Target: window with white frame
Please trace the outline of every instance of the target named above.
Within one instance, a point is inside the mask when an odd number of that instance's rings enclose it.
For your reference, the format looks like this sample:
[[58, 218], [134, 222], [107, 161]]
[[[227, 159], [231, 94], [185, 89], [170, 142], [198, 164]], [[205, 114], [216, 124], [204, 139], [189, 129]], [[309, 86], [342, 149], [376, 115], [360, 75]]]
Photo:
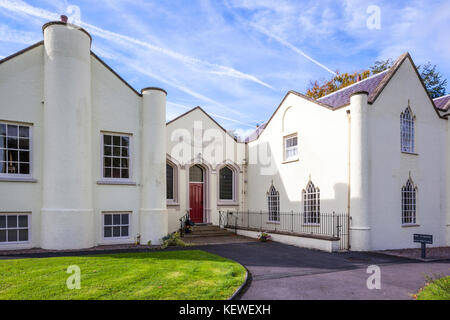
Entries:
[[0, 245], [3, 244], [29, 242], [29, 215], [25, 214], [0, 214]]
[[402, 188], [402, 224], [416, 224], [416, 196], [417, 188], [414, 184], [411, 178], [409, 178], [406, 184]]
[[108, 179], [130, 179], [130, 166], [131, 162], [130, 153], [130, 143], [131, 137], [128, 135], [111, 134], [103, 133], [103, 178]]
[[130, 218], [130, 213], [103, 213], [103, 237], [106, 239], [112, 239], [129, 238]]
[[303, 191], [304, 215], [304, 224], [320, 224], [320, 192], [319, 188], [316, 188], [312, 182], [313, 181], [309, 181], [306, 187]]
[[230, 167], [226, 166], [219, 170], [219, 199], [222, 200], [233, 200], [234, 198], [234, 173], [233, 171]]
[[31, 139], [31, 133], [30, 126], [0, 122], [0, 176], [29, 176], [31, 171], [31, 157], [30, 153]]
[[268, 220], [271, 222], [279, 222], [280, 220], [280, 208], [279, 193], [272, 184], [267, 194], [268, 204]]
[[284, 160], [287, 161], [294, 160], [298, 159], [298, 139], [297, 134], [285, 137], [284, 138]]
[[415, 129], [414, 131], [415, 118], [411, 110], [408, 106], [403, 113], [402, 111], [400, 118], [401, 140], [401, 152], [414, 153], [415, 151]]
[[175, 169], [174, 168], [170, 163], [166, 163], [166, 199], [174, 201], [175, 200], [174, 195], [174, 177], [175, 177], [174, 173]]

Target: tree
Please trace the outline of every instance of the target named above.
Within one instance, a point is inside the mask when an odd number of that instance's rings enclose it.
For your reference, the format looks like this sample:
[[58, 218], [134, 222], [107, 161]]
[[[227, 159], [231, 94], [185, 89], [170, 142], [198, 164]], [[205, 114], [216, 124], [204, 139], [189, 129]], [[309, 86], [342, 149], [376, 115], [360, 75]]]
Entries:
[[[346, 73], [341, 74], [338, 72], [332, 79], [323, 81], [311, 81], [306, 93], [307, 96], [316, 99], [324, 96], [357, 82], [358, 76], [360, 80], [365, 79], [370, 76], [380, 73], [391, 68], [394, 62], [390, 57], [389, 59], [376, 61], [373, 66], [369, 67], [369, 69], [361, 72], [356, 72], [352, 74]], [[446, 91], [447, 79], [443, 79], [442, 75], [436, 70], [437, 66], [429, 62], [424, 65], [419, 65], [417, 68], [420, 75], [431, 98], [436, 98], [445, 95]]]

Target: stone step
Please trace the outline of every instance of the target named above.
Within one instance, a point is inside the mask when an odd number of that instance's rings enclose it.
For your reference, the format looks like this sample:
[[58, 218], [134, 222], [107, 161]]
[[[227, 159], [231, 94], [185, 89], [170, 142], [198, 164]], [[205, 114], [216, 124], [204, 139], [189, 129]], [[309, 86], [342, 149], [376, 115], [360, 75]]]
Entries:
[[195, 226], [192, 228], [193, 232], [203, 232], [216, 231], [220, 231], [224, 230], [217, 226]]
[[187, 238], [200, 237], [215, 237], [230, 236], [234, 234], [230, 232], [225, 230], [223, 231], [212, 231], [206, 232], [208, 231], [202, 232], [194, 232], [186, 234], [185, 233], [183, 237]]

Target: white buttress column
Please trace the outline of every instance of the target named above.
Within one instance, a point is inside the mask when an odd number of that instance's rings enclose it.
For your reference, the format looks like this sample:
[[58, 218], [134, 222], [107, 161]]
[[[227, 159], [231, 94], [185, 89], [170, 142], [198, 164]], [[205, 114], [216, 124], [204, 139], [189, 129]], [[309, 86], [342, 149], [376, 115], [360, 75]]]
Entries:
[[351, 250], [358, 251], [370, 250], [370, 234], [369, 189], [369, 159], [368, 120], [367, 116], [368, 110], [368, 94], [364, 92], [352, 94], [350, 107], [351, 113], [351, 133], [350, 180], [351, 186], [350, 213], [352, 218], [350, 232]]
[[91, 71], [90, 58], [91, 36], [85, 31], [75, 26], [61, 22], [51, 22], [43, 25], [44, 41], [44, 98], [43, 129], [43, 203], [41, 225], [41, 247], [47, 249], [76, 249], [92, 247], [94, 243], [94, 220], [93, 213], [91, 159]]
[[167, 93], [163, 90], [158, 88], [146, 88], [142, 90], [143, 103], [142, 110], [142, 139], [141, 152], [142, 156], [141, 181], [141, 198], [140, 225], [141, 243], [146, 244], [149, 240], [154, 244], [160, 244], [162, 238], [168, 234], [168, 222], [166, 202], [166, 97]]
[[450, 125], [448, 120], [446, 124], [447, 126], [446, 152], [443, 164], [442, 169], [445, 173], [445, 188], [443, 193], [444, 201], [443, 211], [444, 221], [443, 220], [445, 231], [446, 241], [446, 245], [450, 247], [450, 197], [448, 196], [450, 189], [450, 171], [447, 164], [450, 163]]

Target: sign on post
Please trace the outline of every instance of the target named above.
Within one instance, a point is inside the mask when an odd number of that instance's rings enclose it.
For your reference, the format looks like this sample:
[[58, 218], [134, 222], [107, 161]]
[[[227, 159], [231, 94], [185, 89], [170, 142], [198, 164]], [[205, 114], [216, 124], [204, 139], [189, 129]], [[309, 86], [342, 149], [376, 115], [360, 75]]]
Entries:
[[433, 244], [433, 237], [432, 235], [420, 234], [414, 234], [413, 237], [413, 241], [416, 243], [421, 243], [421, 256], [424, 260], [426, 257], [426, 244]]

